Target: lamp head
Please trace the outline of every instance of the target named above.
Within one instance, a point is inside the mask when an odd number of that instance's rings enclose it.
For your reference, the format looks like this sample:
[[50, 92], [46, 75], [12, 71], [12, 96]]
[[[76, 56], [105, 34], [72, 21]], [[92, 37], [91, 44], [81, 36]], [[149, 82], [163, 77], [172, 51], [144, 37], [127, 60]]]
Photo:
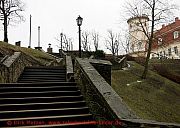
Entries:
[[80, 17], [80, 14], [76, 20], [77, 22], [78, 27], [79, 26], [83, 25], [82, 24], [83, 19], [84, 18]]

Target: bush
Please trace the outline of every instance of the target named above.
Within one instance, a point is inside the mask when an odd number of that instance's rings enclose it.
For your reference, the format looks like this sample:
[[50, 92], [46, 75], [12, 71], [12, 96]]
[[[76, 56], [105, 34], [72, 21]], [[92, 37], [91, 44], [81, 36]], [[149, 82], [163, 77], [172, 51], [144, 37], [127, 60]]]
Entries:
[[93, 53], [93, 54], [96, 60], [97, 59], [104, 59], [105, 58], [105, 54], [103, 50], [98, 50]]

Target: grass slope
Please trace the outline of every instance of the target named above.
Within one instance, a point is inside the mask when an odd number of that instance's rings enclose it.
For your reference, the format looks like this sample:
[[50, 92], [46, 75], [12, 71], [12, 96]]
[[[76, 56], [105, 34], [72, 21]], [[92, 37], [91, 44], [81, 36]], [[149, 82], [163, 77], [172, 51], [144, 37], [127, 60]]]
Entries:
[[155, 65], [163, 66], [172, 72], [176, 73], [180, 75], [180, 60], [166, 59], [151, 59], [149, 65], [150, 63], [150, 66], [153, 70], [152, 66]]
[[33, 49], [29, 48], [20, 47], [16, 46], [6, 43], [0, 41], [0, 50], [6, 51], [6, 54], [11, 54], [16, 51], [22, 52], [29, 56], [30, 56], [41, 63], [42, 64], [48, 63], [50, 61], [54, 59], [54, 58], [45, 53], [38, 50]]
[[112, 71], [112, 86], [115, 90], [131, 108], [138, 116], [144, 119], [157, 120], [157, 121], [168, 122], [173, 122], [180, 123], [180, 85], [169, 80], [151, 71], [149, 71], [147, 80], [141, 80], [140, 76], [141, 76], [143, 70], [142, 66], [134, 62], [128, 62], [132, 65], [131, 66], [128, 71], [120, 70], [116, 70]]

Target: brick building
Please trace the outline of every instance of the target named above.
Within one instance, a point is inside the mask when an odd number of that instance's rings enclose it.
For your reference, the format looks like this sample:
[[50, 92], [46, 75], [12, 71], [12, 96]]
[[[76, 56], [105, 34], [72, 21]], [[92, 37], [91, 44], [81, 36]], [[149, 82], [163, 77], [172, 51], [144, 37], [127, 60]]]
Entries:
[[162, 25], [162, 28], [156, 31], [155, 34], [154, 42], [152, 46], [152, 49], [151, 58], [161, 58], [176, 59], [180, 59], [180, 21], [178, 17], [176, 17], [175, 20], [176, 21], [172, 23], [167, 25]]

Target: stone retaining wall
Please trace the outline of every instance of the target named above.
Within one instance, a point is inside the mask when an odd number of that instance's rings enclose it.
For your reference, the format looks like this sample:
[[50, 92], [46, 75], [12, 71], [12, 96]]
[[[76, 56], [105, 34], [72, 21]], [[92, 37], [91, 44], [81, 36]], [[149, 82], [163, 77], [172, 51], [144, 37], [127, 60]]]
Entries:
[[[117, 125], [114, 125], [114, 127], [125, 128], [172, 128], [176, 128], [180, 127], [180, 124], [168, 123], [160, 122], [149, 120], [145, 120], [141, 119], [135, 115], [129, 107], [124, 103], [122, 99], [112, 88], [105, 80], [96, 70], [92, 65], [87, 59], [76, 58], [75, 61], [74, 67], [75, 79], [79, 88], [80, 88], [82, 94], [83, 94], [84, 98], [86, 101], [91, 113], [92, 113], [94, 118], [98, 121], [100, 120], [105, 121], [114, 121], [119, 120], [121, 124]], [[99, 125], [99, 127], [112, 128], [112, 125]]]
[[1, 63], [0, 64], [0, 74], [1, 72], [0, 77], [1, 75], [0, 79], [0, 83], [12, 83], [16, 82], [20, 75], [24, 69], [24, 67], [29, 66], [36, 65], [40, 65], [39, 62], [38, 62], [30, 57], [29, 57], [24, 54], [20, 52], [14, 52], [14, 54], [8, 57]]
[[84, 61], [89, 61], [92, 65], [98, 72], [106, 81], [110, 86], [111, 84], [111, 71], [112, 65], [110, 61], [103, 60], [93, 59], [88, 59]]
[[73, 67], [72, 60], [71, 56], [67, 56], [67, 54], [65, 58], [66, 62], [66, 71], [67, 81], [74, 81], [74, 74]]
[[75, 79], [89, 107], [91, 112], [97, 121], [98, 120], [105, 120], [110, 121], [108, 120], [124, 119], [128, 118], [129, 119], [137, 119], [137, 116], [133, 114], [133, 113], [128, 107], [122, 100], [119, 96], [105, 80], [96, 70], [89, 62], [89, 61], [78, 58], [76, 58], [75, 63], [74, 69], [75, 73]]

